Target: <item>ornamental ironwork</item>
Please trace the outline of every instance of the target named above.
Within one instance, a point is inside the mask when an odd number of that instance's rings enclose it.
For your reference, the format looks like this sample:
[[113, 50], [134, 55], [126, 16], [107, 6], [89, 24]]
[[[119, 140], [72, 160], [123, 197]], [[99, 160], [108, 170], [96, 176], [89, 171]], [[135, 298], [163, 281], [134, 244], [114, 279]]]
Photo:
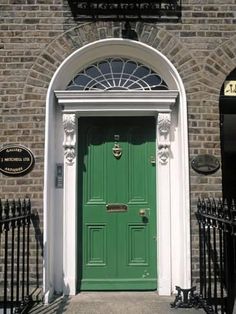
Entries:
[[168, 87], [165, 81], [160, 76], [147, 66], [129, 59], [117, 58], [108, 58], [108, 59], [99, 61], [90, 65], [78, 73], [67, 86], [66, 90], [95, 91], [124, 90], [168, 90]]
[[165, 22], [169, 21], [173, 22], [180, 21], [181, 17], [181, 0], [139, 0], [135, 1], [131, 0], [111, 0], [107, 1], [101, 0], [67, 0], [70, 6], [75, 20], [120, 20], [118, 21], [127, 20], [136, 20], [161, 21]]

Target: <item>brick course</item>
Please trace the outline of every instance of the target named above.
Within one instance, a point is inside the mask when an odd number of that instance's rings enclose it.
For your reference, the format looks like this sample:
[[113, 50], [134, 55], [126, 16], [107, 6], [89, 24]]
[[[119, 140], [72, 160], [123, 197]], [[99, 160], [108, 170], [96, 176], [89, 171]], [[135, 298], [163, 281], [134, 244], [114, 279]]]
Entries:
[[[46, 92], [53, 74], [64, 59], [74, 51], [85, 44], [104, 38], [121, 37], [123, 24], [119, 22], [98, 22], [78, 23], [74, 22], [67, 1], [59, 0], [1, 0], [0, 9], [0, 139], [1, 146], [8, 143], [22, 143], [32, 150], [36, 158], [36, 163], [32, 172], [21, 178], [14, 178], [6, 177], [0, 174], [0, 197], [5, 198], [31, 197], [33, 206], [39, 213], [42, 229], [43, 175], [44, 149], [45, 105]], [[182, 22], [178, 24], [153, 24], [138, 22], [131, 25], [137, 31], [139, 40], [159, 50], [174, 64], [183, 80], [187, 94], [188, 105], [189, 151], [190, 159], [195, 155], [208, 153], [216, 156], [220, 159], [219, 99], [220, 89], [226, 77], [236, 66], [236, 21], [235, 17], [236, 7], [235, 0], [183, 0]], [[195, 234], [197, 230], [193, 213], [196, 209], [196, 201], [198, 196], [221, 196], [221, 174], [220, 169], [216, 174], [205, 177], [190, 170], [190, 182], [191, 186], [193, 261], [196, 257], [197, 251], [194, 246], [196, 242]], [[194, 266], [193, 278], [196, 274], [196, 266]]]

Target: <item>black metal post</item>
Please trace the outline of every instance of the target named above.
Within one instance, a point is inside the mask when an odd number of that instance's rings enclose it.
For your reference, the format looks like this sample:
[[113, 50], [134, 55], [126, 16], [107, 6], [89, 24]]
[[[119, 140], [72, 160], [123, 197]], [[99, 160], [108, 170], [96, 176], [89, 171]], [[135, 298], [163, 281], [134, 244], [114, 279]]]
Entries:
[[207, 294], [207, 287], [206, 280], [207, 276], [206, 259], [206, 226], [204, 222], [203, 224], [203, 230], [202, 228], [203, 234], [203, 279], [202, 277], [203, 283], [202, 282], [203, 286], [203, 297], [206, 298]]
[[215, 312], [217, 312], [217, 280], [217, 250], [216, 233], [216, 229], [214, 225], [213, 230], [213, 266], [214, 282], [214, 300], [215, 308]]
[[12, 202], [11, 210], [11, 214], [13, 219], [11, 223], [12, 233], [12, 238], [11, 245], [12, 243], [11, 252], [11, 314], [13, 313], [14, 295], [14, 249], [15, 231], [15, 219], [14, 221], [15, 215], [15, 201]]
[[26, 212], [27, 212], [27, 219], [26, 217], [27, 221], [27, 271], [26, 269], [27, 275], [27, 289], [26, 293], [28, 297], [29, 295], [29, 272], [30, 274], [29, 265], [30, 249], [29, 250], [30, 236], [30, 223], [31, 211], [31, 207], [30, 200], [28, 200]]
[[[220, 284], [220, 296], [221, 300], [223, 300], [224, 296], [223, 284], [224, 280], [223, 265], [224, 261], [223, 250], [223, 233], [222, 229], [219, 229], [219, 238], [220, 260], [220, 276], [219, 280]], [[222, 301], [221, 303], [221, 313], [224, 313], [224, 305]]]
[[21, 220], [20, 218], [22, 213], [21, 212], [21, 203], [19, 199], [16, 207], [18, 219], [17, 222], [17, 268], [16, 285], [16, 300], [18, 304], [20, 300], [20, 295], [19, 297], [20, 291], [20, 238], [21, 240], [20, 234]]
[[22, 214], [25, 216], [22, 219], [23, 228], [22, 237], [23, 240], [22, 245], [22, 300], [24, 300], [25, 296], [25, 233], [26, 217], [25, 219], [26, 211], [26, 203], [24, 199], [22, 209]]

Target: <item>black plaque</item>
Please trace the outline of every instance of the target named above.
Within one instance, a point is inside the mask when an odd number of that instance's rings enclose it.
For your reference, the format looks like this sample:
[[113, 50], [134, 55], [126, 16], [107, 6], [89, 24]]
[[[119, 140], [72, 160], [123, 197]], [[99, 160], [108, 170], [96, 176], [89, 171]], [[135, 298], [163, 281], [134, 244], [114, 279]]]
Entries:
[[182, 3], [181, 5], [182, 0], [140, 0], [136, 1], [132, 0], [108, 0], [110, 1], [102, 0], [68, 0], [69, 5], [71, 9], [74, 19], [80, 21], [102, 20], [121, 21], [134, 21], [147, 20], [150, 22], [158, 21], [163, 22], [179, 22], [181, 19]]
[[191, 163], [192, 168], [198, 173], [207, 175], [208, 174], [212, 174], [216, 172], [220, 167], [220, 163], [218, 159], [215, 156], [206, 154], [204, 155], [199, 155], [194, 158]]
[[33, 155], [31, 151], [27, 148], [21, 145], [9, 145], [0, 149], [0, 172], [8, 176], [21, 176], [25, 175], [30, 172], [33, 168], [35, 160]]

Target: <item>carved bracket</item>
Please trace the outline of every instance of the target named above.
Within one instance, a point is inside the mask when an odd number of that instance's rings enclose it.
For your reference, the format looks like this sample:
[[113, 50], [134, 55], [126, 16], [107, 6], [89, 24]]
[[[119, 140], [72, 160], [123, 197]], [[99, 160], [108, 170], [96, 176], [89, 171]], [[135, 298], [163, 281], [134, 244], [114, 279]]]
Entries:
[[63, 114], [63, 118], [64, 136], [64, 140], [63, 144], [64, 150], [64, 154], [66, 159], [66, 163], [69, 165], [72, 165], [74, 161], [76, 154], [75, 148], [76, 142], [76, 119], [75, 114]]
[[157, 127], [158, 131], [157, 135], [158, 139], [158, 152], [159, 160], [161, 164], [166, 164], [168, 161], [170, 153], [170, 141], [169, 137], [171, 121], [171, 114], [169, 113], [160, 113], [158, 114], [157, 123]]

